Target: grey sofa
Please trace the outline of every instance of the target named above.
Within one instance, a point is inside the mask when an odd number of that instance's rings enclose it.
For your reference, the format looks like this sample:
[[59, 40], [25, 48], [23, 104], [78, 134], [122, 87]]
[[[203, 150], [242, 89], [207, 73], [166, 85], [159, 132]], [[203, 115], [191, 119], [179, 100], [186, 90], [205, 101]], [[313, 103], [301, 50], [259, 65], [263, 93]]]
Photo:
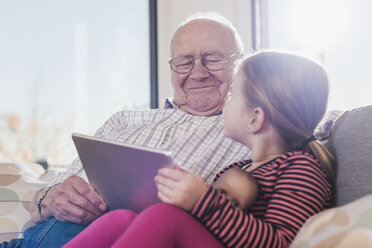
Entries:
[[336, 118], [330, 130], [329, 137], [322, 141], [326, 145], [336, 158], [337, 164], [335, 169], [336, 175], [333, 202], [333, 208], [322, 212], [309, 219], [301, 229], [291, 246], [293, 248], [317, 247], [321, 248], [326, 247], [372, 247], [372, 106], [366, 106], [344, 112]]

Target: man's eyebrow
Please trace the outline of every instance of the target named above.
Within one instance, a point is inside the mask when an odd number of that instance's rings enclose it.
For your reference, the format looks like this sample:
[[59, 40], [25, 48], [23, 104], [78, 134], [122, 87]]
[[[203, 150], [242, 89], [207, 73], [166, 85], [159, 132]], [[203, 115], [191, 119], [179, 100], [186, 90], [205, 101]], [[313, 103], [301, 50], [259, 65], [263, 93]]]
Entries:
[[187, 57], [189, 56], [194, 57], [194, 55], [190, 54], [179, 54], [179, 55], [172, 57], [175, 58], [188, 56]]

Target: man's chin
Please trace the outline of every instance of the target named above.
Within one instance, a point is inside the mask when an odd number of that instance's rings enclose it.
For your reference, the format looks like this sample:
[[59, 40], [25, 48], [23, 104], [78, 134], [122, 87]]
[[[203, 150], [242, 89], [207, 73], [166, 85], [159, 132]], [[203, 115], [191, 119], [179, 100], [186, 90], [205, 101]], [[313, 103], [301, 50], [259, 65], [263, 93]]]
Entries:
[[196, 115], [204, 116], [208, 116], [217, 114], [221, 113], [223, 106], [223, 104], [219, 103], [213, 103], [203, 100], [205, 101], [194, 102], [188, 103], [187, 106], [189, 109], [188, 113], [189, 112]]

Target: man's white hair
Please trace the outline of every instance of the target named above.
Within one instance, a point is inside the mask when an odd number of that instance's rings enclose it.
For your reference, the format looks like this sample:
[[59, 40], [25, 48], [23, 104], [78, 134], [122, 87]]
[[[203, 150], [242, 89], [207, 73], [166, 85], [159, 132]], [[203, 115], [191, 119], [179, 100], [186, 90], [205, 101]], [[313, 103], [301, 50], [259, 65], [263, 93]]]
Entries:
[[179, 24], [172, 36], [171, 42], [170, 45], [170, 54], [172, 57], [173, 53], [173, 45], [175, 37], [180, 28], [181, 28], [192, 21], [197, 20], [210, 20], [218, 23], [224, 26], [230, 31], [237, 49], [237, 52], [243, 53], [244, 52], [244, 48], [241, 37], [240, 36], [236, 29], [232, 24], [230, 21], [220, 14], [216, 12], [199, 12], [190, 16], [183, 22]]

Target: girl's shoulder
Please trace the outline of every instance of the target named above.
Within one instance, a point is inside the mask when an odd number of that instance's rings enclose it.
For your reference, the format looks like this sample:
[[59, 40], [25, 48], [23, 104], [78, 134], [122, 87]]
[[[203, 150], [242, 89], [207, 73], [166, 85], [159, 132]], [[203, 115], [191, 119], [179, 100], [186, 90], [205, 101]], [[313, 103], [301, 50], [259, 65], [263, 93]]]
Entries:
[[278, 160], [284, 160], [305, 159], [305, 160], [308, 159], [316, 161], [315, 157], [311, 154], [310, 153], [298, 150], [292, 150], [294, 151], [289, 151], [281, 155], [276, 158]]
[[[317, 167], [320, 167], [320, 165], [316, 158], [312, 155], [308, 153], [301, 151], [290, 151], [275, 158], [261, 165], [255, 169], [253, 170], [272, 170], [285, 169], [285, 168], [297, 165], [309, 165]], [[245, 160], [231, 165], [229, 166], [233, 166], [243, 168], [243, 167], [251, 162], [251, 160]]]
[[313, 166], [317, 167], [321, 167], [317, 159], [312, 155], [306, 152], [302, 151], [291, 151], [282, 155], [275, 159], [275, 163], [279, 165], [281, 169], [282, 168], [286, 168], [284, 167], [299, 165], [297, 166], [304, 165]]
[[308, 174], [312, 174], [325, 180], [330, 181], [325, 170], [318, 161], [313, 155], [306, 152], [300, 151], [291, 151], [284, 154], [276, 159], [271, 166], [276, 168], [279, 174], [286, 172], [287, 173], [304, 174], [302, 173]]

